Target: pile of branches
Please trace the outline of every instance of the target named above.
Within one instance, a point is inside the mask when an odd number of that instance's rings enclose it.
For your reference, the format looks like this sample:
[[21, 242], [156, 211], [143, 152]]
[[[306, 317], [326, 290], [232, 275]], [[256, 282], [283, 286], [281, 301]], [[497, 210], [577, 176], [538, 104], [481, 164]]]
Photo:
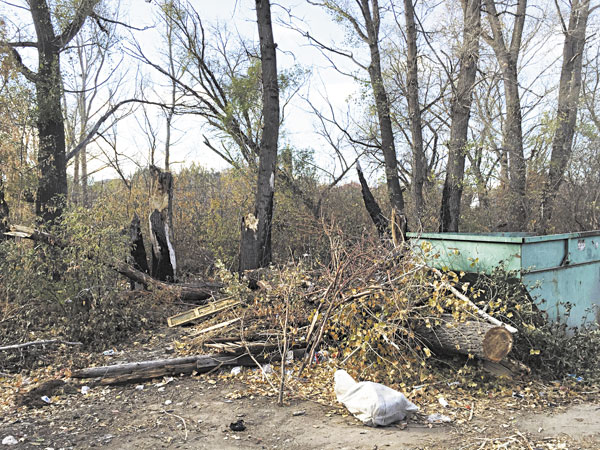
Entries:
[[205, 351], [219, 351], [236, 353], [265, 350], [284, 354], [294, 348], [306, 349], [299, 372], [318, 359], [324, 349], [363, 379], [383, 381], [387, 379], [422, 379], [431, 359], [437, 355], [459, 353], [496, 363], [504, 359], [512, 348], [514, 328], [497, 320], [475, 305], [471, 298], [480, 295], [469, 284], [460, 282], [462, 274], [442, 272], [427, 265], [414, 249], [382, 246], [380, 241], [363, 240], [350, 246], [345, 244], [341, 236], [330, 234], [331, 257], [328, 264], [315, 268], [310, 260], [303, 260], [276, 269], [272, 268], [259, 274], [258, 290], [248, 290], [246, 281], [222, 272], [227, 297], [237, 299], [237, 304], [201, 323], [192, 334], [194, 346]]

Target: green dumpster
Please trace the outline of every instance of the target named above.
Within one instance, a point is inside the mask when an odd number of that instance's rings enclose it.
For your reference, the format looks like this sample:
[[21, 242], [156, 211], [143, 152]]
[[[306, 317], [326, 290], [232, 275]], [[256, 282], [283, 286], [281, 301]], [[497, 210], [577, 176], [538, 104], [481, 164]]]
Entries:
[[600, 320], [600, 230], [585, 232], [538, 236], [527, 233], [500, 233], [478, 234], [456, 233], [409, 233], [412, 242], [419, 246], [424, 240], [430, 243], [432, 250], [425, 255], [432, 266], [449, 270], [490, 274], [496, 268], [500, 266], [507, 271], [513, 271], [523, 284], [539, 308], [547, 312], [550, 319], [565, 319], [565, 302], [571, 303], [571, 310], [566, 321], [569, 326], [578, 326]]

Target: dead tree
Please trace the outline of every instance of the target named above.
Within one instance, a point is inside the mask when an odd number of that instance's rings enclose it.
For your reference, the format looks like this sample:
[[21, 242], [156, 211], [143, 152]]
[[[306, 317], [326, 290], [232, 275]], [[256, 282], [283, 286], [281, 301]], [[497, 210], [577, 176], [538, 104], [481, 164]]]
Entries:
[[150, 235], [150, 239], [152, 243], [152, 256], [151, 273], [154, 278], [163, 281], [174, 281], [176, 276], [176, 261], [175, 252], [172, 242], [172, 232], [169, 226], [169, 218], [172, 214], [172, 188], [173, 180], [172, 175], [168, 172], [164, 172], [155, 166], [150, 166], [151, 181], [150, 206], [152, 211], [149, 217]]
[[276, 47], [272, 30], [270, 4], [269, 0], [256, 0], [256, 8], [260, 45], [262, 80], [262, 104], [264, 121], [260, 145], [259, 162], [254, 214], [248, 214], [242, 221], [239, 267], [240, 272], [265, 267], [271, 262], [271, 232], [275, 186], [275, 176], [276, 168], [280, 117], [279, 94], [276, 59]]

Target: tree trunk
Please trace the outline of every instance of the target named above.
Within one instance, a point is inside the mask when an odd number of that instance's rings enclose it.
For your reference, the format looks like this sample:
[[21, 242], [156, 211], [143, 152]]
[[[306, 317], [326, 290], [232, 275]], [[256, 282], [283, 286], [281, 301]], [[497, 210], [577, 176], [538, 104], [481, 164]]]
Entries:
[[389, 221], [383, 214], [379, 205], [375, 199], [364, 177], [360, 164], [357, 162], [356, 166], [361, 188], [362, 195], [365, 206], [379, 234], [380, 238], [384, 238], [389, 232]]
[[137, 214], [134, 214], [130, 226], [130, 238], [131, 254], [133, 262], [133, 267], [145, 273], [149, 273], [149, 268], [147, 260], [147, 256], [145, 248], [140, 224], [140, 220]]
[[424, 202], [423, 189], [427, 175], [427, 163], [423, 146], [421, 115], [419, 100], [418, 73], [417, 54], [417, 35], [416, 30], [413, 0], [404, 0], [405, 10], [407, 49], [407, 73], [406, 77], [408, 110], [412, 141], [412, 185], [413, 199], [417, 216], [420, 220], [424, 207]]
[[240, 272], [268, 266], [272, 260], [271, 243], [271, 232], [273, 212], [275, 176], [277, 161], [277, 154], [279, 130], [279, 91], [277, 75], [276, 54], [276, 46], [273, 35], [269, 0], [256, 0], [256, 8], [261, 57], [263, 115], [264, 121], [260, 145], [259, 163], [254, 215], [249, 214], [242, 221], [239, 268]]
[[[39, 141], [39, 145], [37, 158], [40, 175], [36, 198], [36, 214], [43, 223], [52, 223], [62, 214], [67, 196], [67, 168], [65, 156], [65, 130], [60, 100], [62, 93], [62, 82], [60, 72], [59, 51], [52, 42], [45, 42], [41, 40], [40, 45], [38, 78], [35, 84], [36, 89], [37, 111], [36, 121]], [[48, 14], [43, 20], [50, 20], [50, 15]], [[36, 7], [32, 5], [32, 14]]]
[[176, 278], [176, 261], [175, 252], [172, 242], [172, 234], [169, 224], [169, 215], [172, 214], [172, 186], [173, 180], [172, 175], [168, 172], [164, 172], [152, 165], [150, 169], [152, 180], [152, 185], [150, 199], [150, 204], [152, 211], [149, 217], [150, 233], [150, 239], [152, 243], [152, 263], [151, 272], [153, 277], [162, 281], [174, 281]]
[[432, 348], [442, 352], [463, 354], [494, 362], [499, 362], [512, 350], [513, 336], [506, 328], [483, 322], [475, 321], [456, 322], [452, 316], [444, 315], [441, 319], [442, 324], [429, 328], [420, 325], [414, 332]]
[[6, 239], [4, 233], [8, 231], [9, 212], [9, 208], [5, 198], [4, 190], [4, 186], [2, 178], [2, 174], [0, 172], [0, 242]]
[[540, 223], [540, 230], [547, 233], [555, 205], [555, 199], [562, 181], [571, 154], [578, 109], [578, 104], [582, 79], [582, 63], [586, 37], [586, 31], [590, 6], [589, 0], [573, 0], [571, 7], [568, 29], [564, 30], [565, 38], [563, 49], [563, 57], [561, 75], [559, 85], [559, 93], [557, 113], [557, 124], [552, 143], [552, 150], [548, 177], [544, 187], [542, 202], [542, 219]]
[[460, 216], [467, 140], [472, 101], [472, 95], [476, 77], [478, 60], [481, 11], [481, 0], [467, 0], [463, 5], [464, 18], [463, 39], [463, 46], [460, 57], [460, 67], [457, 85], [453, 89], [453, 95], [451, 107], [451, 120], [449, 150], [441, 207], [440, 232], [458, 232]]
[[509, 214], [509, 231], [521, 231], [526, 228], [527, 220], [526, 195], [526, 167], [523, 148], [522, 123], [517, 69], [522, 37], [526, 15], [527, 0], [518, 0], [510, 43], [505, 43], [503, 25], [500, 21], [494, 0], [484, 0], [493, 38], [488, 40], [496, 55], [502, 73], [506, 106], [506, 111], [503, 132], [503, 148], [508, 158], [509, 196], [510, 209]]
[[387, 189], [391, 207], [400, 215], [405, 218], [405, 205], [402, 190], [400, 186], [398, 174], [398, 165], [393, 132], [389, 100], [384, 84], [381, 66], [381, 60], [379, 46], [379, 39], [380, 19], [378, 1], [372, 0], [370, 5], [368, 0], [361, 0], [361, 8], [367, 32], [366, 40], [369, 46], [371, 60], [368, 70], [374, 97], [381, 139], [381, 149], [383, 154]]

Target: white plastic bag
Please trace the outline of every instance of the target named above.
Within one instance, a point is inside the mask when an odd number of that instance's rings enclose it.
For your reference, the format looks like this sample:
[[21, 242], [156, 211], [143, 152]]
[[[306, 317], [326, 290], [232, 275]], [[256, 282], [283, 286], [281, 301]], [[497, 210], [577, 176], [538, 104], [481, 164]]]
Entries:
[[336, 397], [352, 414], [366, 425], [371, 426], [385, 426], [404, 419], [408, 415], [418, 411], [418, 407], [412, 403], [401, 393], [382, 384], [371, 382], [357, 382], [344, 370], [337, 370], [334, 376]]

